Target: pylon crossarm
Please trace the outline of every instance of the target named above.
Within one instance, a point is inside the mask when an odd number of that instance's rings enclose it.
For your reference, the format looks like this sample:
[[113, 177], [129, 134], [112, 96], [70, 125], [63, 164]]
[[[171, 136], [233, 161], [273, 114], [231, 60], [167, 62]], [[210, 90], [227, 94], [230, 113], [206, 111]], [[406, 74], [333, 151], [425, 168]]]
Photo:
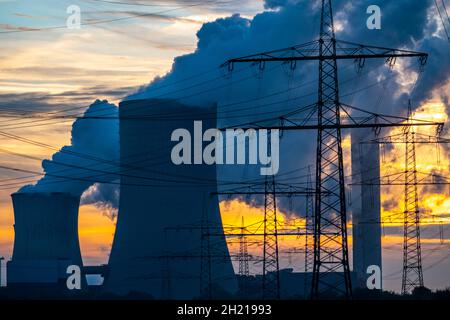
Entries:
[[[403, 127], [424, 126], [435, 126], [437, 127], [445, 125], [443, 122], [439, 122], [431, 121], [423, 119], [411, 119], [407, 117], [401, 116], [397, 116], [379, 113], [374, 112], [360, 108], [341, 102], [340, 104], [341, 112], [345, 113], [348, 116], [343, 118], [343, 121], [346, 121], [350, 124], [360, 125], [369, 124], [373, 123], [382, 125], [385, 124], [391, 124], [395, 126]], [[353, 111], [352, 113], [345, 108], [347, 108]]]
[[[221, 129], [220, 130], [225, 131], [228, 129], [234, 129], [238, 128], [243, 130], [252, 129], [261, 129], [286, 131], [291, 130], [314, 130], [367, 128], [378, 129], [392, 127], [408, 127], [415, 126], [419, 127], [426, 126], [433, 126], [438, 128], [443, 126], [444, 122], [435, 122], [427, 120], [417, 119], [409, 122], [407, 117], [396, 116], [377, 113], [358, 108], [344, 103], [340, 103], [340, 111], [341, 115], [339, 124], [333, 123], [319, 125], [317, 122], [317, 114], [315, 118], [311, 113], [305, 118], [299, 118], [295, 117], [313, 108], [317, 108], [317, 103], [308, 105], [287, 114], [256, 121], [248, 122]], [[441, 139], [442, 143], [447, 143], [447, 139]]]
[[251, 63], [269, 61], [292, 61], [297, 60], [294, 58], [306, 58], [303, 60], [312, 60], [307, 58], [316, 56], [319, 52], [319, 40], [315, 40], [310, 42], [286, 48], [275, 50], [244, 56], [237, 58], [230, 59], [221, 65], [222, 68], [228, 66], [231, 71], [233, 64], [235, 63]]
[[357, 59], [384, 58], [393, 58], [414, 57], [418, 57], [419, 61], [422, 66], [426, 64], [428, 56], [428, 54], [426, 53], [414, 51], [376, 46], [355, 43], [347, 41], [341, 40], [336, 40], [336, 51], [342, 55], [346, 55], [353, 56]]
[[[405, 178], [404, 180], [405, 171], [394, 173], [380, 177], [380, 179], [371, 179], [363, 181], [354, 182], [349, 184], [350, 186], [354, 185], [359, 186], [363, 185], [368, 186], [401, 186], [405, 185]], [[416, 171], [418, 177], [421, 176], [421, 178], [418, 178], [417, 183], [418, 186], [423, 185], [450, 185], [450, 179], [446, 177], [439, 175], [435, 173], [428, 173], [424, 172]]]
[[[264, 182], [260, 184], [251, 184], [247, 186], [242, 186], [235, 188], [229, 188], [224, 190], [210, 193], [213, 195], [256, 195], [265, 194], [265, 189]], [[277, 185], [277, 190], [276, 194], [279, 195], [289, 196], [290, 195], [294, 196], [297, 195], [308, 195], [315, 194], [315, 189], [295, 186], [296, 185], [284, 184], [281, 183]]]
[[[361, 141], [360, 144], [404, 144], [408, 142], [406, 142], [404, 133], [400, 134], [397, 134], [370, 140], [366, 141]], [[445, 137], [434, 136], [422, 134], [415, 132], [415, 138], [414, 143], [419, 144], [445, 144], [450, 143], [450, 139], [444, 138]]]
[[[318, 298], [321, 294], [323, 288], [343, 293], [347, 297], [351, 297], [352, 291], [348, 254], [347, 221], [342, 142], [342, 129], [361, 128], [374, 128], [377, 132], [384, 127], [410, 127], [414, 124], [405, 118], [393, 117], [372, 113], [340, 103], [338, 71], [338, 60], [353, 59], [362, 69], [365, 59], [384, 58], [391, 68], [395, 63], [396, 59], [402, 57], [418, 57], [421, 66], [425, 65], [428, 55], [424, 53], [371, 46], [336, 40], [334, 26], [332, 0], [322, 0], [321, 10], [320, 39], [303, 45], [227, 60], [222, 66], [227, 66], [231, 72], [235, 63], [250, 63], [258, 65], [263, 71], [267, 62], [290, 62], [293, 70], [297, 61], [317, 60], [319, 65], [318, 98], [317, 103], [278, 117], [232, 127], [243, 129], [294, 130], [317, 130], [314, 226], [314, 258], [311, 297]], [[267, 210], [277, 201], [272, 201], [271, 190], [265, 197], [266, 214], [276, 212], [276, 204], [273, 209]], [[341, 282], [330, 281], [329, 273], [339, 272], [337, 276], [341, 278]], [[324, 237], [328, 232], [337, 232], [337, 239]], [[363, 114], [362, 118], [345, 109], [349, 108]], [[325, 202], [322, 197], [323, 191], [331, 191]], [[414, 125], [436, 125], [420, 121], [415, 121]], [[295, 119], [302, 113], [306, 113], [306, 118]], [[327, 248], [335, 242], [339, 248]], [[264, 259], [264, 267], [266, 264], [266, 246], [265, 244]], [[442, 129], [443, 124], [439, 124], [438, 129]], [[263, 292], [268, 287], [264, 285]], [[269, 258], [275, 255], [268, 254]]]
[[[314, 195], [316, 192], [316, 190], [307, 188], [292, 186], [287, 187], [280, 187], [279, 191], [276, 192], [277, 196], [303, 196]], [[264, 189], [252, 188], [251, 190], [245, 189], [236, 188], [234, 189], [229, 189], [221, 191], [213, 192], [210, 194], [215, 195], [226, 195], [230, 196], [235, 195], [264, 195]], [[330, 192], [321, 192], [325, 196], [330, 194]]]
[[[264, 68], [266, 62], [293, 62], [297, 61], [326, 60], [355, 60], [379, 58], [391, 59], [413, 57], [418, 57], [421, 65], [425, 65], [428, 57], [427, 53], [406, 50], [402, 49], [388, 48], [355, 43], [347, 41], [338, 40], [332, 38], [328, 39], [316, 40], [307, 43], [286, 48], [254, 54], [227, 60], [221, 67], [228, 67], [231, 71], [235, 63], [252, 63], [259, 64], [260, 68]], [[336, 45], [336, 55], [324, 55], [320, 53], [321, 40], [326, 45], [332, 46], [334, 40]], [[391, 64], [394, 60], [388, 60]]]

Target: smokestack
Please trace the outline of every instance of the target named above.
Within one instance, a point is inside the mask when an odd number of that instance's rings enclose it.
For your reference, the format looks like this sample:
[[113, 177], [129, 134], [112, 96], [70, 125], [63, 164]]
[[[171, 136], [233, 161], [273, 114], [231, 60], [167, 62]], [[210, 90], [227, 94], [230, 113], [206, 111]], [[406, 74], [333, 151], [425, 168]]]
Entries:
[[[362, 288], [366, 288], [366, 282], [368, 277], [367, 268], [372, 265], [377, 265], [382, 271], [381, 219], [380, 190], [380, 186], [364, 185], [352, 185], [352, 218], [353, 226], [352, 230], [353, 238], [353, 267], [356, 277], [356, 287]], [[352, 166], [352, 182], [357, 183], [367, 181], [379, 181], [380, 177], [380, 153], [378, 144], [360, 144], [364, 141], [376, 138], [374, 132], [370, 130], [359, 130], [353, 130], [351, 138], [352, 142], [351, 150]]]
[[[39, 193], [30, 192], [26, 193], [16, 193], [12, 194], [15, 221], [14, 228], [15, 234], [12, 260], [7, 263], [7, 277], [8, 287], [21, 286], [42, 288], [46, 287], [66, 289], [67, 267], [71, 265], [78, 265], [82, 270], [82, 262], [78, 236], [78, 218], [79, 198], [68, 193]], [[87, 284], [82, 276], [82, 286]]]
[[[171, 162], [171, 149], [178, 143], [171, 141], [172, 132], [177, 129], [186, 129], [194, 136], [194, 121], [203, 121], [203, 131], [216, 126], [216, 108], [206, 108], [189, 107], [171, 100], [134, 100], [121, 103], [119, 108], [120, 124], [121, 191], [117, 225], [109, 262], [109, 274], [105, 280], [105, 291], [124, 295], [131, 292], [143, 292], [151, 295], [155, 298], [184, 299], [200, 298], [201, 258], [201, 222], [203, 216], [207, 216], [208, 223], [222, 228], [217, 196], [210, 194], [216, 191], [216, 166], [203, 164], [176, 165]], [[210, 240], [215, 243], [211, 252], [211, 278], [212, 286], [223, 292], [235, 292], [237, 285], [228, 250], [224, 236], [215, 236]], [[195, 227], [190, 230], [182, 229], [169, 231], [165, 228], [183, 227], [188, 225]]]

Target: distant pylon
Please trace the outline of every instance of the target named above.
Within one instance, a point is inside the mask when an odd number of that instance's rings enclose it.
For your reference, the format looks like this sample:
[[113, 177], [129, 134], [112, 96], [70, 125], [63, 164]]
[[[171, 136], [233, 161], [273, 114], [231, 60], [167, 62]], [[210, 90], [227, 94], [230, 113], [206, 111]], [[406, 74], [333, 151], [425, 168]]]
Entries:
[[[264, 188], [260, 190], [258, 184], [241, 187], [237, 189], [233, 188], [229, 191], [225, 191], [217, 192], [218, 195], [264, 195], [265, 206], [264, 207], [264, 232], [259, 234], [251, 233], [252, 236], [264, 236], [263, 251], [263, 269], [262, 273], [263, 277], [263, 296], [267, 299], [278, 299], [280, 295], [279, 275], [278, 232], [277, 210], [276, 201], [276, 197], [286, 197], [314, 195], [313, 189], [307, 189], [296, 186], [292, 186], [283, 184], [276, 186], [274, 176], [267, 176], [263, 184], [260, 185]], [[300, 236], [300, 233], [291, 233], [281, 232], [283, 236]], [[246, 236], [250, 236], [250, 233], [245, 227]], [[301, 236], [305, 236], [304, 232]]]
[[[404, 236], [403, 259], [402, 289], [402, 293], [406, 294], [416, 287], [424, 287], [423, 277], [421, 254], [420, 225], [420, 214], [418, 202], [417, 181], [416, 155], [415, 144], [415, 134], [413, 126], [405, 127], [405, 166], [404, 223]], [[412, 112], [411, 103], [409, 103], [408, 118], [411, 123], [412, 120]]]
[[210, 234], [209, 221], [205, 207], [205, 200], [204, 202], [204, 207], [202, 215], [201, 226], [201, 251], [200, 264], [201, 262], [200, 271], [200, 294], [202, 299], [212, 299], [212, 286], [211, 263], [211, 255]]
[[[339, 97], [339, 88], [337, 58], [319, 60], [318, 128], [317, 142], [315, 215], [314, 260], [311, 296], [316, 299], [323, 293], [335, 290], [339, 294], [349, 297], [352, 291], [351, 285], [347, 238], [347, 222], [342, 143], [340, 123], [341, 111]], [[320, 35], [320, 56], [336, 57], [336, 43], [331, 0], [322, 0]], [[324, 129], [320, 126], [334, 123], [338, 127], [331, 129]], [[330, 196], [323, 197], [324, 191], [331, 192]], [[336, 280], [331, 280], [334, 274], [342, 279]]]
[[244, 222], [244, 218], [242, 215], [241, 224], [241, 231], [239, 241], [239, 253], [238, 257], [239, 267], [239, 285], [241, 292], [246, 293], [247, 289], [246, 285], [248, 280], [249, 274], [249, 260], [246, 230]]
[[276, 192], [274, 175], [266, 178], [265, 185], [264, 228], [264, 240], [263, 263], [263, 299], [280, 299], [279, 267], [278, 252], [277, 217]]
[[[307, 297], [309, 293], [311, 285], [307, 273], [312, 272], [314, 264], [314, 201], [314, 195], [313, 194], [306, 196], [306, 202], [305, 225], [305, 251], [304, 266], [305, 272], [304, 291], [305, 297]], [[307, 188], [312, 190], [312, 178], [311, 169], [309, 166], [308, 169]]]
[[[372, 128], [378, 131], [382, 128], [393, 127], [404, 127], [408, 125], [398, 121], [398, 117], [388, 117], [350, 106], [339, 100], [338, 61], [351, 59], [358, 63], [359, 69], [363, 66], [366, 59], [385, 59], [391, 68], [398, 57], [418, 57], [421, 68], [425, 65], [428, 57], [426, 53], [372, 46], [337, 40], [335, 35], [331, 0], [321, 0], [321, 15], [320, 38], [314, 41], [286, 48], [230, 59], [221, 65], [233, 70], [234, 64], [241, 63], [258, 64], [261, 70], [268, 63], [290, 63], [293, 67], [299, 61], [319, 61], [318, 102], [280, 116], [237, 126], [242, 129], [256, 128], [270, 130], [317, 130], [317, 137], [315, 189], [314, 266], [311, 293], [312, 298], [343, 296], [349, 298], [352, 294], [348, 250], [347, 219], [341, 129]], [[370, 116], [358, 119], [349, 114], [356, 110]], [[443, 123], [419, 122], [415, 125], [441, 125]], [[308, 113], [307, 117], [299, 122], [298, 115]]]
[[[399, 185], [404, 186], [404, 236], [403, 259], [402, 286], [402, 293], [407, 295], [413, 288], [424, 286], [421, 254], [420, 225], [421, 216], [420, 212], [417, 189], [419, 185], [440, 185], [439, 181], [434, 180], [434, 173], [431, 177], [431, 181], [417, 178], [416, 149], [416, 144], [430, 144], [438, 146], [440, 144], [450, 144], [450, 140], [440, 137], [442, 129], [441, 125], [437, 126], [437, 131], [435, 136], [426, 135], [415, 132], [414, 128], [417, 123], [413, 123], [411, 102], [409, 102], [408, 115], [405, 119], [404, 131], [402, 133], [369, 140], [361, 143], [376, 144], [382, 145], [391, 144], [405, 144], [405, 166], [403, 171], [394, 174], [390, 173], [383, 180], [383, 177], [355, 183], [352, 185], [370, 186]], [[402, 177], [405, 181], [400, 181]]]
[[249, 275], [249, 261], [248, 248], [246, 236], [246, 232], [244, 222], [244, 217], [242, 217], [241, 226], [241, 231], [239, 245], [240, 245], [239, 258], [239, 275], [242, 277], [246, 276], [247, 278]]

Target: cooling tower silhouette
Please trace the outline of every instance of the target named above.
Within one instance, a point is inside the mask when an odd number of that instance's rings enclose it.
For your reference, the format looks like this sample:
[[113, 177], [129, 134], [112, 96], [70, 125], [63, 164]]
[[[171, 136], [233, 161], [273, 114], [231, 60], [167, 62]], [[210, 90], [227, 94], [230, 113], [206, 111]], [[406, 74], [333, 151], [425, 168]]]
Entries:
[[[120, 103], [120, 121], [121, 191], [117, 226], [109, 261], [109, 274], [106, 278], [104, 287], [106, 291], [124, 295], [131, 292], [143, 292], [151, 295], [157, 299], [190, 299], [200, 297], [201, 259], [202, 234], [200, 230], [202, 217], [206, 216], [209, 224], [222, 228], [217, 196], [210, 194], [216, 191], [216, 169], [214, 165], [197, 164], [187, 165], [174, 165], [171, 160], [171, 149], [177, 142], [171, 142], [172, 131], [181, 128], [187, 129], [194, 136], [194, 121], [203, 121], [203, 130], [216, 127], [216, 114], [215, 107], [205, 108], [186, 106], [170, 100], [135, 100]], [[212, 241], [214, 247], [211, 252], [211, 287], [215, 288], [215, 292], [234, 292], [237, 288], [235, 276], [224, 236], [216, 235]]]
[[[78, 234], [78, 211], [80, 198], [67, 193], [42, 193], [26, 192], [12, 194], [15, 221], [14, 228], [15, 234], [12, 260], [8, 262], [7, 267], [8, 286], [26, 286], [35, 285], [41, 288], [46, 286], [66, 289], [67, 267], [71, 265], [78, 265], [82, 270], [82, 262]], [[82, 277], [82, 286], [86, 285], [85, 277]]]

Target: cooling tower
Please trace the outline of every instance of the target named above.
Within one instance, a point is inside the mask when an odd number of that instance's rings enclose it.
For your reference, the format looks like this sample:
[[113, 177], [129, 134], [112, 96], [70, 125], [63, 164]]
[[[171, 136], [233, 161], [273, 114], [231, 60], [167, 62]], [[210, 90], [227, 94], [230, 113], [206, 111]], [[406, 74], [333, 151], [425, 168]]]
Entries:
[[[372, 185], [352, 185], [352, 218], [353, 226], [352, 230], [353, 240], [353, 268], [357, 279], [356, 287], [366, 288], [366, 282], [368, 277], [367, 268], [372, 265], [376, 265], [382, 269], [381, 220], [380, 187]], [[352, 182], [355, 183], [380, 181], [380, 153], [378, 144], [361, 144], [361, 142], [370, 140], [375, 138], [374, 133], [370, 130], [354, 130], [352, 133], [352, 145], [351, 149], [352, 159]]]
[[[215, 107], [205, 108], [186, 106], [170, 100], [137, 100], [122, 102], [119, 109], [120, 124], [121, 186], [120, 203], [116, 230], [109, 262], [109, 274], [105, 281], [105, 291], [125, 295], [131, 292], [142, 292], [150, 295], [157, 299], [192, 299], [201, 297], [200, 283], [206, 284], [200, 280], [207, 270], [211, 271], [211, 286], [214, 290], [213, 295], [222, 292], [231, 293], [238, 289], [225, 238], [215, 229], [216, 236], [202, 237], [201, 228], [207, 225], [222, 228], [217, 196], [212, 194], [216, 189], [216, 169], [214, 165], [198, 164], [173, 164], [171, 158], [171, 149], [178, 143], [171, 141], [172, 132], [177, 129], [188, 129], [194, 141], [194, 121], [202, 121], [203, 131], [216, 127], [216, 114]], [[202, 267], [201, 262], [205, 260], [205, 252], [209, 252], [209, 261]], [[206, 244], [209, 240], [208, 251], [201, 250]]]
[[[40, 288], [48, 287], [66, 289], [67, 269], [68, 265], [77, 265], [82, 269], [82, 262], [78, 236], [78, 211], [80, 198], [66, 193], [16, 193], [12, 194], [15, 221], [14, 228], [15, 234], [12, 260], [8, 262], [7, 269], [8, 286], [25, 286], [30, 287], [34, 285]], [[82, 277], [82, 285], [86, 285], [84, 277]]]

